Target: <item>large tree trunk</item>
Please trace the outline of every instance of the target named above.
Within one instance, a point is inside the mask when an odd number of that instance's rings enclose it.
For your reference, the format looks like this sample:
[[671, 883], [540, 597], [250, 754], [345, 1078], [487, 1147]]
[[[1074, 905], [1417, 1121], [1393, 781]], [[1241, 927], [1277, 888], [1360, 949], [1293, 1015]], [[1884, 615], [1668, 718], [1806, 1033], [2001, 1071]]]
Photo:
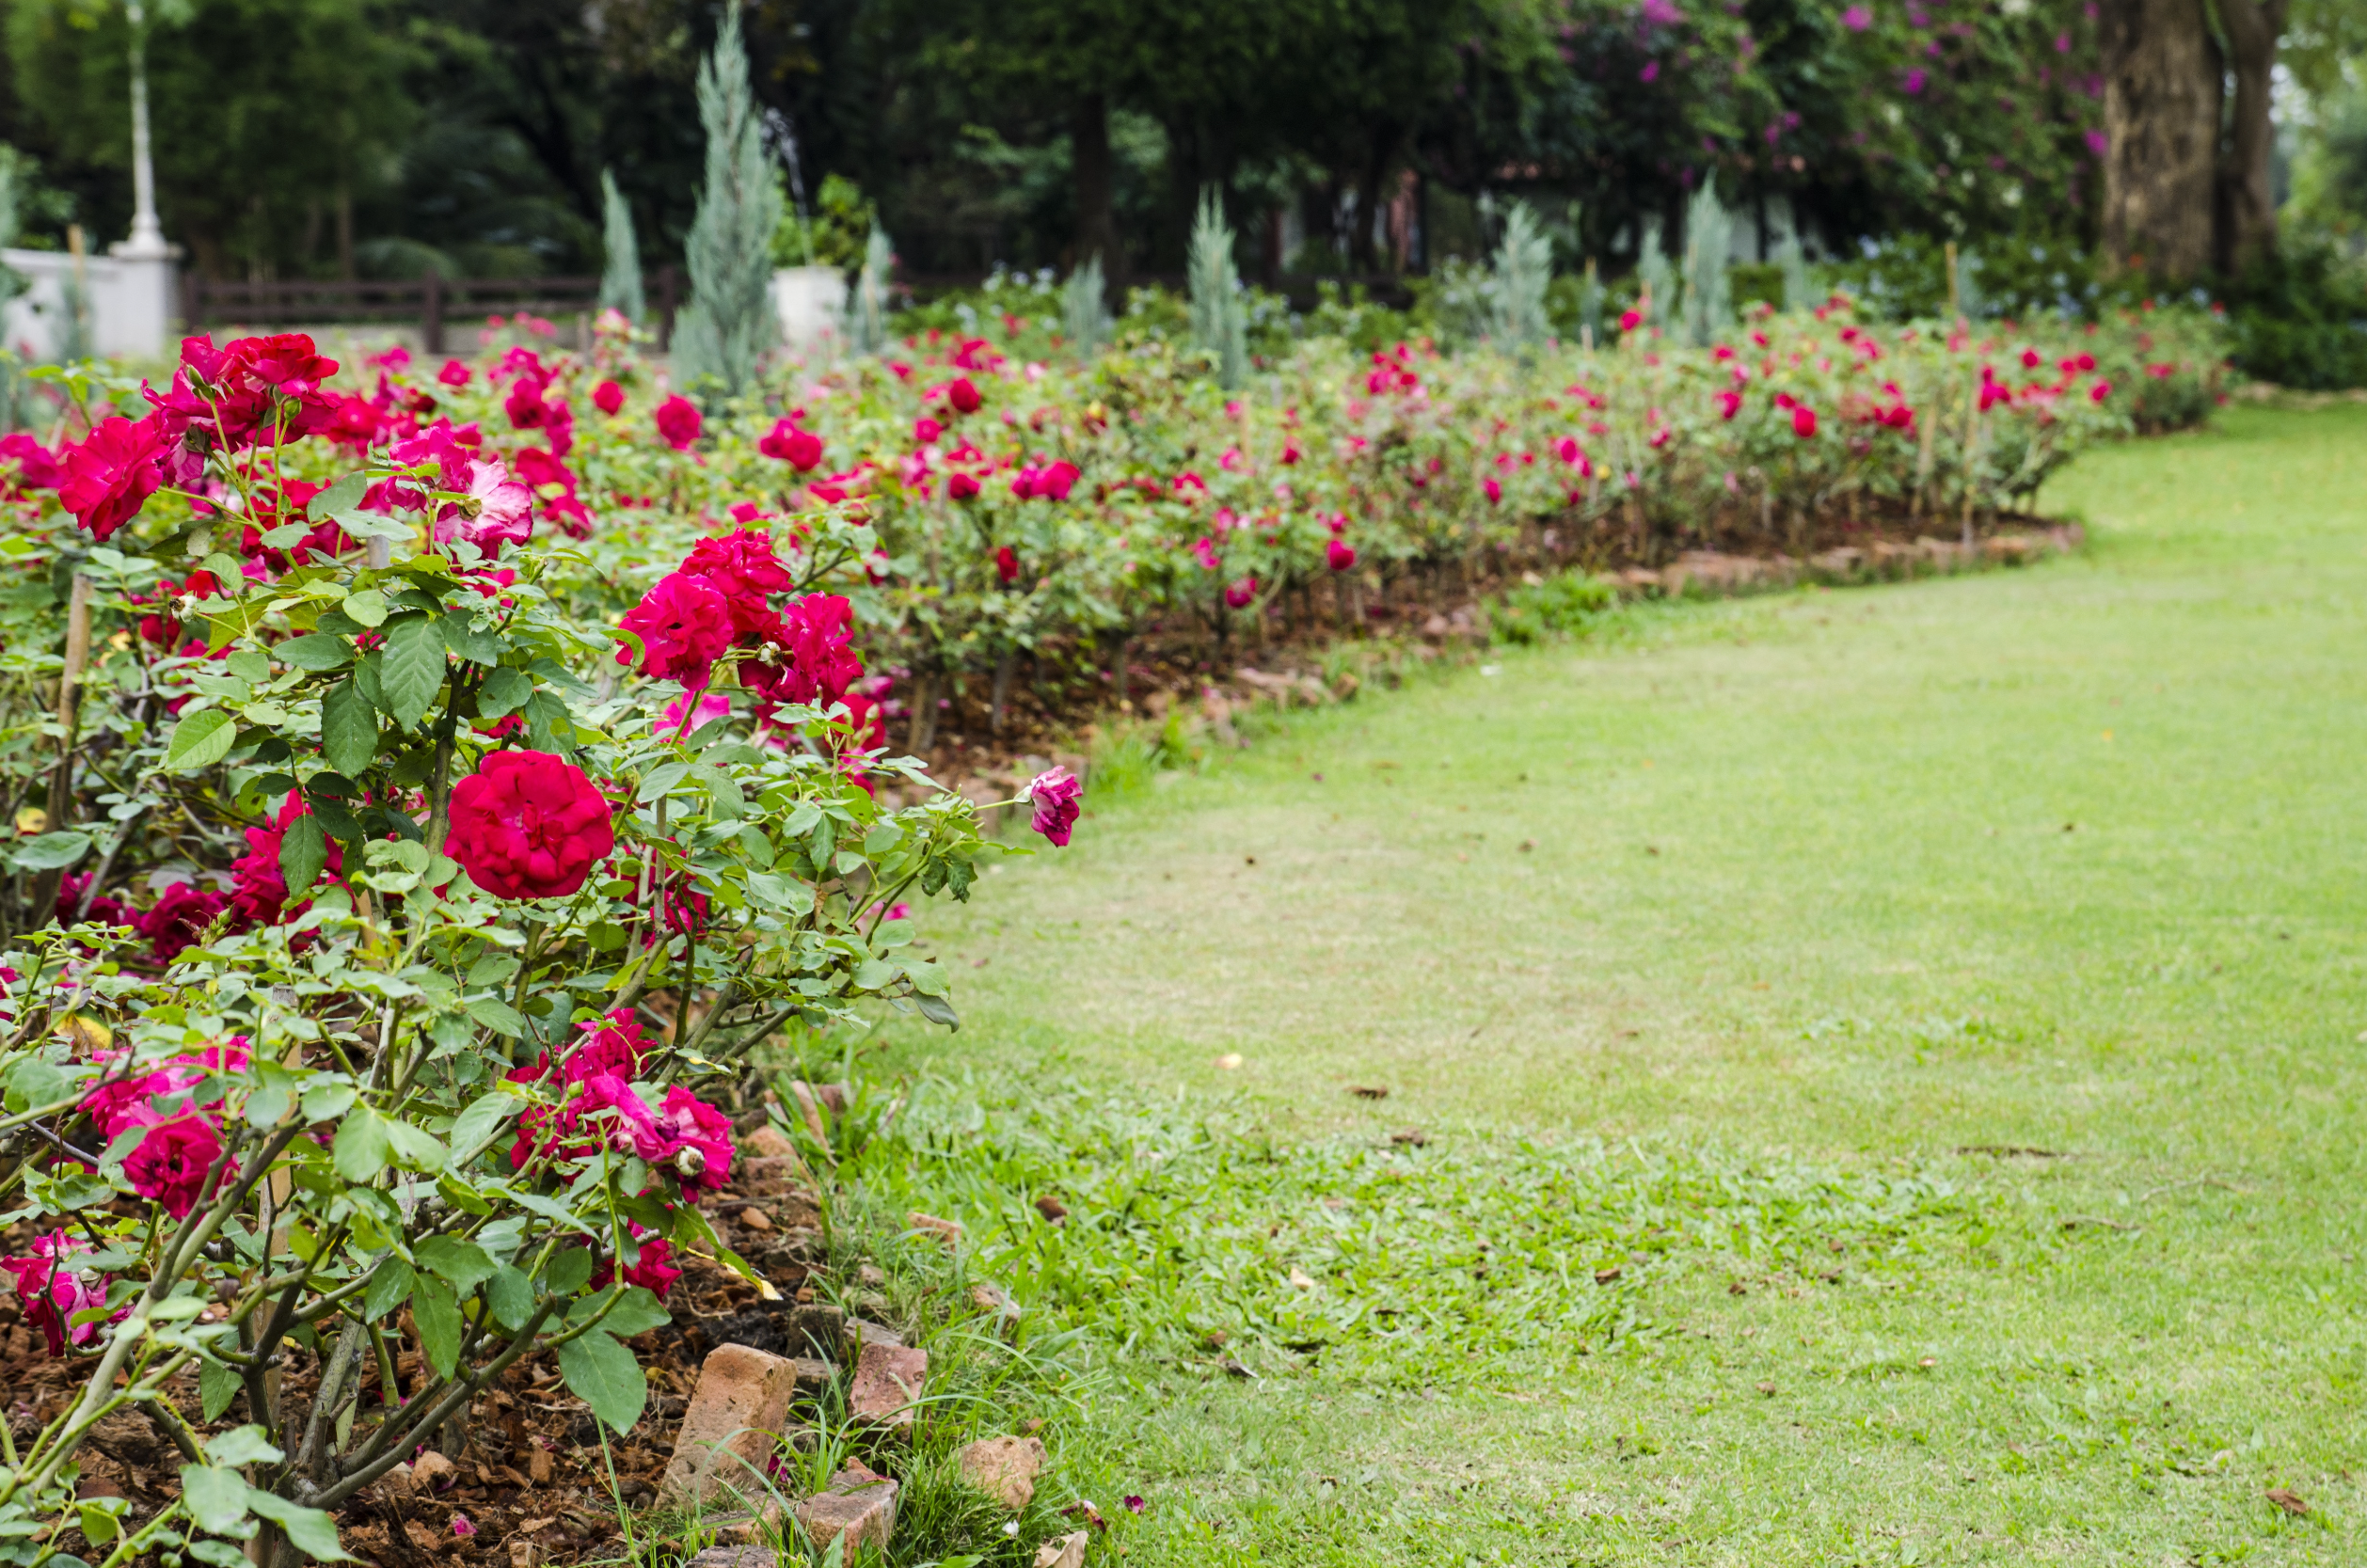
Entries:
[[1075, 182], [1076, 222], [1074, 264], [1081, 265], [1096, 254], [1101, 256], [1108, 300], [1115, 310], [1124, 300], [1126, 260], [1116, 231], [1114, 214], [1114, 166], [1108, 134], [1108, 107], [1106, 98], [1096, 93], [1080, 100], [1072, 113], [1072, 139]]
[[2172, 279], [2187, 279], [2211, 264], [2222, 89], [2219, 54], [2210, 33], [2205, 0], [2103, 0], [2100, 19], [2105, 80], [2105, 118], [2109, 145], [2105, 160], [2104, 242], [2112, 263]]
[[2218, 173], [2215, 260], [2221, 272], [2232, 275], [2274, 252], [2277, 240], [2277, 218], [2271, 175], [2271, 81], [2279, 41], [2286, 20], [2289, 0], [2219, 0], [2219, 12], [2226, 37], [2234, 90], [2228, 141]]

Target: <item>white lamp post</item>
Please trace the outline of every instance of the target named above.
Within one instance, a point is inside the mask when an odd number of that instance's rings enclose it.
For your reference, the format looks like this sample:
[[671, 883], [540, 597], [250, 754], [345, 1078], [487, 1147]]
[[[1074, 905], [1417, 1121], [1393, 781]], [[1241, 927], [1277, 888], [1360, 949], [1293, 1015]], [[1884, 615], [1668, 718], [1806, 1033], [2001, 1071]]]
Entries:
[[128, 260], [169, 260], [172, 251], [163, 236], [156, 210], [145, 65], [145, 7], [142, 0], [125, 0], [130, 29], [130, 68], [135, 211], [130, 239], [110, 247], [115, 256]]

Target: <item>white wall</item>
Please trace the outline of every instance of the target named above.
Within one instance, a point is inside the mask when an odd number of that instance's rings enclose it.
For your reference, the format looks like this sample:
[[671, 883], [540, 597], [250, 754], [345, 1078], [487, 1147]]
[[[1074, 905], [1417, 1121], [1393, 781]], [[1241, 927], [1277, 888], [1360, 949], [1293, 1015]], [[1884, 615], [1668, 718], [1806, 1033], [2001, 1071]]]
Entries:
[[[81, 263], [88, 310], [89, 348], [101, 356], [156, 361], [170, 357], [175, 309], [173, 263], [168, 260], [88, 256]], [[0, 261], [31, 281], [31, 288], [8, 303], [0, 323], [7, 347], [38, 361], [57, 360], [66, 336], [65, 286], [76, 264], [68, 253], [0, 248]]]

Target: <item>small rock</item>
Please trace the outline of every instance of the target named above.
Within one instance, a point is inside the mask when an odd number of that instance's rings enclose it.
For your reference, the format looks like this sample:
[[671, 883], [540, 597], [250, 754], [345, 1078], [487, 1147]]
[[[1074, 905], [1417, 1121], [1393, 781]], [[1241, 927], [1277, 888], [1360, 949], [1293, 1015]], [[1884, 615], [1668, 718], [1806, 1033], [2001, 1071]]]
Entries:
[[737, 1217], [738, 1224], [744, 1228], [758, 1232], [766, 1232], [773, 1228], [772, 1222], [761, 1208], [753, 1205], [740, 1212]]
[[963, 1228], [957, 1223], [914, 1211], [908, 1214], [908, 1227], [913, 1230], [933, 1235], [949, 1249], [958, 1248], [963, 1238]]
[[867, 1261], [859, 1264], [856, 1272], [858, 1283], [867, 1288], [876, 1289], [883, 1288], [887, 1281], [886, 1273], [876, 1264]]
[[1089, 1533], [1080, 1530], [1054, 1542], [1046, 1542], [1038, 1548], [1034, 1568], [1083, 1568]]
[[802, 1396], [818, 1397], [834, 1385], [839, 1369], [834, 1362], [810, 1356], [796, 1356], [790, 1361], [795, 1371], [797, 1392]]
[[674, 1452], [664, 1472], [663, 1496], [672, 1502], [704, 1502], [744, 1488], [761, 1492], [763, 1469], [786, 1424], [797, 1375], [790, 1360], [740, 1345], [724, 1344], [710, 1352], [702, 1367], [698, 1384], [677, 1434]]
[[796, 1504], [795, 1514], [816, 1549], [827, 1552], [833, 1541], [843, 1541], [842, 1557], [852, 1560], [858, 1548], [867, 1545], [883, 1552], [893, 1536], [898, 1484], [855, 1466], [834, 1474], [828, 1489]]
[[913, 1423], [914, 1408], [926, 1381], [929, 1357], [925, 1351], [873, 1341], [862, 1344], [849, 1395], [848, 1413], [855, 1421], [884, 1428], [891, 1436], [908, 1437]]
[[895, 1347], [902, 1347], [906, 1342], [900, 1333], [881, 1323], [861, 1318], [853, 1318], [847, 1321], [846, 1330], [850, 1347], [858, 1355], [863, 1346], [875, 1343]]
[[733, 1543], [707, 1547], [691, 1559], [690, 1568], [776, 1568], [777, 1558], [771, 1550], [759, 1544]]
[[777, 1127], [768, 1121], [738, 1142], [738, 1154], [750, 1158], [780, 1158], [795, 1155], [795, 1147], [788, 1137]]
[[970, 1297], [975, 1307], [981, 1312], [998, 1317], [1007, 1323], [1017, 1322], [1022, 1314], [1018, 1306], [998, 1287], [989, 1284], [978, 1284], [971, 1287]]
[[1025, 1510], [1033, 1497], [1035, 1479], [1046, 1462], [1046, 1448], [1039, 1438], [1005, 1436], [976, 1441], [960, 1449], [958, 1456], [965, 1482], [996, 1499], [1012, 1512]]

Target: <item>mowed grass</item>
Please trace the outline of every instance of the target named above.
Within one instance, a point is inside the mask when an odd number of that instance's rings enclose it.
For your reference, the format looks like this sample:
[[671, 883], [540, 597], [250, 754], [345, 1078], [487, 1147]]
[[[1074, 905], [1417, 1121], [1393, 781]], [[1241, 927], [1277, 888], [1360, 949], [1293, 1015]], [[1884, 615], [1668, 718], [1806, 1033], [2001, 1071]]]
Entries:
[[[2045, 498], [2092, 531], [2079, 559], [1964, 578], [1624, 612], [1586, 641], [1524, 653], [1293, 722], [1243, 755], [1092, 806], [1071, 850], [1010, 863], [929, 929], [958, 972], [959, 1035], [896, 1034], [895, 1064], [951, 1080], [925, 1097], [956, 1128], [967, 1097], [1007, 1107], [910, 1177], [995, 1234], [980, 1260], [1060, 1321], [1113, 1323], [1173, 1303], [1169, 1334], [1112, 1333], [1094, 1475], [1149, 1502], [1110, 1539], [1136, 1563], [2339, 1563], [2363, 1560], [2360, 1206], [2367, 894], [2367, 412], [2228, 412], [2216, 431], [2095, 452]], [[1152, 1155], [1109, 1129], [1144, 1114], [1168, 1118], [1180, 1150], [1211, 1113], [1268, 1157], [1361, 1172], [1359, 1146], [1417, 1189], [1453, 1164], [1454, 1201], [1390, 1207], [1365, 1251], [1459, 1238], [1424, 1270], [1387, 1270], [1316, 1231], [1370, 1198], [1363, 1173], [1321, 1205], [1305, 1181], [1227, 1182], [1215, 1165], [1145, 1207], [1120, 1191]], [[1698, 1168], [1724, 1195], [1598, 1224], [1573, 1259], [1565, 1321], [1534, 1308], [1542, 1257], [1474, 1275], [1568, 1196], [1536, 1173], [1565, 1148], [1574, 1170], [1609, 1156]], [[1824, 1172], [1842, 1197], [1894, 1180], [1957, 1196], [1869, 1229], [1812, 1208], [1782, 1245], [1734, 1243], [1728, 1207], [1759, 1168]], [[1399, 1314], [1438, 1297], [1427, 1341], [1390, 1333], [1388, 1377], [1371, 1376], [1369, 1306], [1385, 1294]], [[1071, 1240], [1028, 1239], [1025, 1199], [1048, 1183], [1072, 1195]], [[1615, 1287], [1591, 1280], [1641, 1233], [1656, 1238]], [[1084, 1192], [1125, 1208], [1098, 1249]], [[1133, 1272], [1168, 1240], [1168, 1276]], [[1487, 1308], [1508, 1277], [1530, 1307]], [[1409, 1127], [1429, 1146], [1378, 1150]]]

